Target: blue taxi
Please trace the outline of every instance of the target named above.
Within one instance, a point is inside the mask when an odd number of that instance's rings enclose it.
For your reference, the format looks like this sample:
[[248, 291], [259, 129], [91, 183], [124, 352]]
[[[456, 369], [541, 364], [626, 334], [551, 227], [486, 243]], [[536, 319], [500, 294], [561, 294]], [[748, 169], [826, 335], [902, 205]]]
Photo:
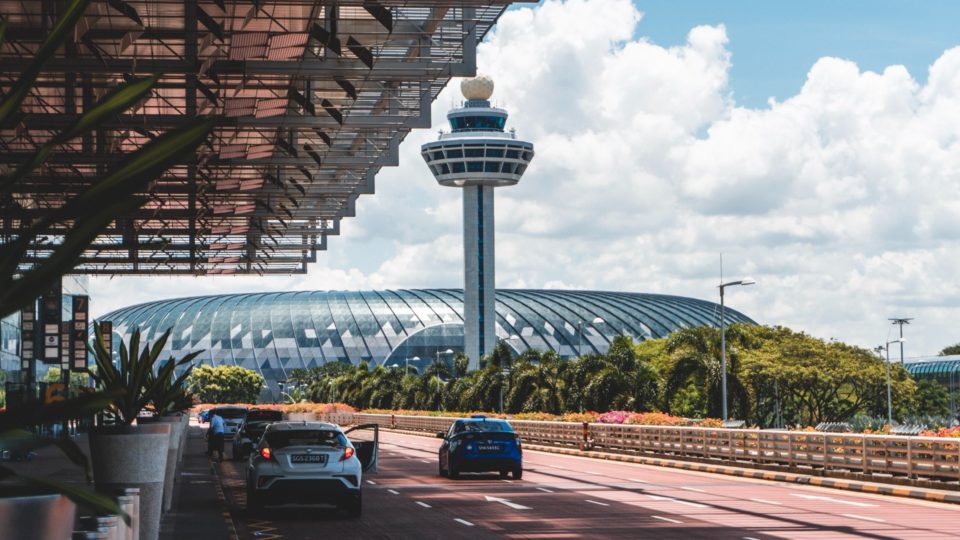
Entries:
[[439, 475], [457, 479], [462, 472], [498, 472], [501, 478], [506, 478], [510, 474], [516, 479], [521, 479], [523, 470], [521, 440], [506, 420], [489, 418], [482, 415], [476, 415], [466, 419], [457, 419], [446, 432], [438, 432], [436, 437], [444, 440], [439, 450]]

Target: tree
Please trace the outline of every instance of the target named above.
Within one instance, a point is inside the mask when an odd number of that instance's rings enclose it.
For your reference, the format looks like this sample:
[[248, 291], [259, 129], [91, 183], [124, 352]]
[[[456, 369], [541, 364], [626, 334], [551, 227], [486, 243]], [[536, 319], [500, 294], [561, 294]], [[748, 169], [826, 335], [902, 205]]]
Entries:
[[[668, 337], [666, 349], [671, 358], [664, 385], [664, 407], [673, 413], [688, 416], [704, 416], [718, 418], [722, 416], [723, 406], [722, 392], [721, 343], [719, 329], [709, 326], [678, 329]], [[739, 376], [740, 350], [747, 346], [742, 324], [734, 324], [727, 328], [727, 382], [730, 416], [736, 418], [749, 418], [749, 399], [747, 390]], [[703, 394], [702, 408], [695, 410], [679, 410], [675, 399], [680, 391], [692, 384]]]
[[935, 381], [930, 379], [923, 379], [917, 382], [917, 390], [915, 396], [914, 405], [912, 413], [916, 416], [946, 416], [950, 414], [950, 396], [947, 388]]
[[940, 351], [939, 356], [960, 355], [960, 343], [955, 344], [946, 347]]
[[263, 377], [252, 370], [236, 366], [214, 366], [202, 365], [195, 368], [188, 379], [189, 388], [203, 403], [256, 403], [264, 383]]

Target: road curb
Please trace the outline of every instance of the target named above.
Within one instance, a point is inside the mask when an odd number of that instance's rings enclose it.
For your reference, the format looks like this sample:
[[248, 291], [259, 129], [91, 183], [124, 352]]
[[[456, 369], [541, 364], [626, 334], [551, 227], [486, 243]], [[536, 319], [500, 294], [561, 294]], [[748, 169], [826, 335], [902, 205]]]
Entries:
[[837, 479], [793, 473], [748, 469], [730, 466], [717, 465], [642, 456], [635, 456], [529, 444], [525, 444], [526, 449], [549, 453], [664, 467], [756, 479], [804, 484], [821, 487], [875, 494], [896, 496], [943, 503], [960, 504], [960, 493], [938, 490], [897, 486]]

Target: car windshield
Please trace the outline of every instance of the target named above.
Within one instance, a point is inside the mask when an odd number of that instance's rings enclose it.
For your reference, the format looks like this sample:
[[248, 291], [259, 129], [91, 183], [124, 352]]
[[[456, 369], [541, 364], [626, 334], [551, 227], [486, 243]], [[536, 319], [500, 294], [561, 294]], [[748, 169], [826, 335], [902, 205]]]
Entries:
[[347, 446], [347, 439], [339, 432], [328, 430], [291, 430], [289, 431], [274, 431], [267, 434], [267, 442], [270, 447], [274, 449], [278, 449], [290, 446]]
[[242, 409], [216, 409], [214, 413], [224, 419], [243, 419], [246, 415], [246, 410]]
[[456, 430], [459, 432], [512, 432], [510, 425], [505, 422], [500, 422], [494, 421], [490, 422], [486, 421], [481, 421], [477, 422], [463, 422], [460, 429]]
[[281, 411], [263, 410], [257, 410], [253, 411], [248, 411], [246, 415], [246, 419], [248, 422], [253, 421], [281, 421], [283, 415]]

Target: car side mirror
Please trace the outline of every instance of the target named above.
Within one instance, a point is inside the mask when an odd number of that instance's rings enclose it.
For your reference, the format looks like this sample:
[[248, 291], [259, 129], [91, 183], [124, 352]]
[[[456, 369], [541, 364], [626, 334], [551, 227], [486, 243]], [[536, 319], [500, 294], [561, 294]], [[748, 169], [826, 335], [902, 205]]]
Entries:
[[439, 431], [436, 433], [436, 437], [442, 439], [446, 438], [445, 437], [445, 432], [441, 431]]

